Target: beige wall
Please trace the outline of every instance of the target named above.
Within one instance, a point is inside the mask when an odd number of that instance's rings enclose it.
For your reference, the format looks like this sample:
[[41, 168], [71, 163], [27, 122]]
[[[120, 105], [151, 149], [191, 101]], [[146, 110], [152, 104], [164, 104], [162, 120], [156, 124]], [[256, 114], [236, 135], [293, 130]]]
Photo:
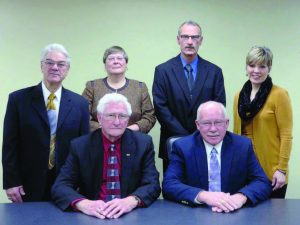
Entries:
[[[245, 73], [245, 56], [250, 47], [256, 44], [269, 46], [275, 55], [271, 75], [274, 83], [286, 88], [289, 92], [292, 100], [294, 116], [294, 139], [290, 165], [291, 172], [287, 198], [300, 198], [300, 176], [296, 176], [300, 168], [298, 163], [300, 143], [298, 136], [300, 132], [299, 114], [300, 104], [297, 100], [300, 96], [298, 78], [300, 74], [299, 64], [300, 48], [300, 28], [299, 15], [300, 1], [258, 0], [245, 1], [235, 0], [222, 1], [186, 0], [155, 0], [151, 1], [145, 0], [102, 1], [98, 0], [54, 0], [50, 1], [34, 0], [0, 0], [0, 74], [1, 78], [0, 91], [0, 136], [2, 136], [2, 129], [8, 94], [13, 91], [24, 87], [37, 84], [41, 79], [39, 64], [40, 51], [46, 44], [57, 42], [65, 45], [71, 54], [72, 60], [70, 74], [64, 83], [65, 87], [81, 94], [87, 80], [105, 76], [101, 58], [105, 49], [112, 45], [119, 45], [125, 48], [129, 56], [129, 69], [127, 73], [127, 77], [145, 81], [151, 92], [154, 68], [158, 64], [176, 55], [179, 51], [176, 42], [176, 36], [178, 25], [189, 18], [198, 21], [203, 29], [204, 40], [199, 52], [201, 56], [213, 62], [222, 68], [224, 73], [229, 115], [232, 116], [233, 96], [241, 87], [246, 80]], [[159, 133], [159, 123], [151, 132], [157, 150]], [[0, 191], [0, 202], [7, 202], [4, 191]], [[0, 169], [0, 185], [2, 188], [2, 169]], [[161, 162], [157, 159], [157, 165], [161, 169]]]

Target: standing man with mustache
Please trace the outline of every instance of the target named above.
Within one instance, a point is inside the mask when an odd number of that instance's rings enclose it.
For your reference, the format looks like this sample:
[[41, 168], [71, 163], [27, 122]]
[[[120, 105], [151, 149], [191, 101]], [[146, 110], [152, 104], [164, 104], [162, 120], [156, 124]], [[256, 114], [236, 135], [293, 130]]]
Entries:
[[201, 28], [199, 24], [193, 21], [186, 21], [180, 25], [178, 31], [177, 42], [180, 47], [181, 53], [175, 57], [162, 64], [158, 65], [155, 69], [154, 79], [152, 92], [154, 105], [156, 116], [161, 126], [159, 153], [159, 157], [163, 159], [163, 170], [166, 171], [169, 162], [166, 145], [167, 139], [172, 136], [181, 136], [193, 133], [196, 129], [195, 121], [197, 113], [197, 109], [200, 104], [210, 100], [216, 101], [226, 105], [226, 100], [224, 82], [222, 71], [219, 67], [205, 60], [198, 55], [198, 51], [199, 47], [202, 43], [203, 39]]
[[64, 163], [69, 151], [69, 145], [71, 140], [89, 132], [89, 117], [88, 102], [81, 96], [62, 87], [62, 83], [69, 71], [70, 67], [70, 57], [65, 47], [59, 44], [49, 44], [42, 50], [40, 65], [43, 76], [41, 82], [37, 85], [18, 90], [9, 95], [4, 122], [3, 137], [2, 159], [3, 169], [3, 187], [9, 200], [13, 202], [34, 201], [47, 201], [51, 200], [50, 189], [61, 167]]

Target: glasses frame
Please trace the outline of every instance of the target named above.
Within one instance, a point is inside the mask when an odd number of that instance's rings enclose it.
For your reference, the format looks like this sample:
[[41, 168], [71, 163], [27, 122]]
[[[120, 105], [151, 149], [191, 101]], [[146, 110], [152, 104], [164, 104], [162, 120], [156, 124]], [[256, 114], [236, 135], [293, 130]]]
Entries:
[[108, 114], [104, 114], [103, 116], [106, 120], [110, 121], [114, 121], [118, 118], [119, 121], [124, 122], [129, 119], [130, 116], [126, 114], [122, 114], [122, 113], [120, 114], [110, 113]]
[[119, 62], [124, 62], [122, 61], [126, 62], [126, 61], [125, 57], [121, 56], [114, 57], [110, 57], [108, 56], [106, 60], [106, 61], [111, 63], [112, 62], [116, 62], [114, 61]]
[[199, 35], [189, 35], [181, 34], [180, 37], [182, 40], [187, 41], [191, 38], [193, 42], [194, 41], [199, 41], [201, 36]]
[[43, 60], [42, 63], [46, 66], [50, 68], [54, 67], [56, 64], [57, 68], [62, 69], [64, 69], [68, 67], [69, 65], [69, 63], [65, 61], [55, 61], [47, 59], [45, 60]]
[[214, 124], [214, 127], [221, 128], [223, 128], [228, 122], [228, 118], [227, 120], [223, 120], [207, 121], [197, 121], [201, 127], [202, 126], [204, 128], [208, 129], [212, 127]]

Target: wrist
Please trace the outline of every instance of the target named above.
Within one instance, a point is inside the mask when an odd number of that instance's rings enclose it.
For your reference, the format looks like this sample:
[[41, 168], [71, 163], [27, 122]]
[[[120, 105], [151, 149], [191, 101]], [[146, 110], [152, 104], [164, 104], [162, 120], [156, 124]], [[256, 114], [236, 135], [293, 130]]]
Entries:
[[197, 201], [202, 203], [206, 203], [206, 195], [207, 191], [200, 191], [197, 196], [196, 199]]
[[246, 204], [247, 200], [248, 199], [246, 195], [240, 192], [241, 193], [236, 193], [239, 194], [241, 197], [242, 201], [242, 205]]
[[90, 200], [86, 199], [82, 198], [82, 199], [75, 200], [75, 201], [71, 203], [72, 208], [75, 210], [82, 211], [83, 209], [84, 204], [88, 201]]
[[135, 195], [132, 195], [128, 197], [131, 198], [131, 199], [133, 203], [134, 208], [137, 207], [141, 204], [141, 200], [136, 196]]

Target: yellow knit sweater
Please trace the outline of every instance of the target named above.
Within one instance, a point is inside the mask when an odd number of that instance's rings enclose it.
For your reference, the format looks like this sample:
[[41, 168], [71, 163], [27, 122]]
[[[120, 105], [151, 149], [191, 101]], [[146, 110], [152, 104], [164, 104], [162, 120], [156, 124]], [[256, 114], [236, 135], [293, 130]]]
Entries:
[[272, 180], [273, 174], [277, 169], [282, 170], [287, 172], [287, 179], [288, 177], [288, 166], [292, 145], [292, 132], [293, 120], [291, 102], [287, 91], [275, 85], [274, 84], [263, 107], [250, 122], [246, 122], [242, 121], [238, 113], [238, 103], [239, 93], [235, 94], [234, 105], [234, 126], [233, 133], [244, 135], [251, 139], [253, 144], [254, 150], [259, 161], [269, 179]]

